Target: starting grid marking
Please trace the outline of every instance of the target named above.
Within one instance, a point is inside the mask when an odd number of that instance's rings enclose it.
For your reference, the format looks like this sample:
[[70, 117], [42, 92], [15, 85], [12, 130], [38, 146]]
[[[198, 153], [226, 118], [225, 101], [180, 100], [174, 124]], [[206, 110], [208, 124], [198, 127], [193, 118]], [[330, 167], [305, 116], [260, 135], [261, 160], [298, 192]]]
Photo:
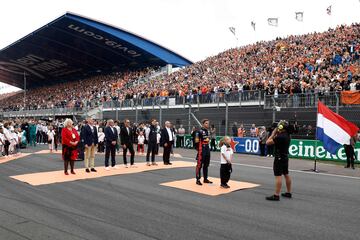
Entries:
[[[50, 150], [43, 150], [33, 153], [36, 154], [61, 154], [62, 152], [61, 150], [50, 152]], [[182, 158], [182, 155], [175, 153], [171, 155], [174, 157], [177, 158]], [[146, 156], [146, 153], [141, 153], [135, 152], [135, 156]], [[97, 153], [94, 155], [103, 155], [106, 153]], [[158, 156], [162, 157], [163, 153], [160, 152], [157, 156]], [[122, 153], [122, 152], [118, 154], [115, 155], [120, 156], [124, 155]], [[130, 156], [130, 154], [128, 151], [127, 156]]]
[[[119, 165], [118, 169], [105, 170], [104, 167], [98, 167], [96, 173], [86, 173], [85, 168], [75, 169], [76, 174], [65, 175], [63, 170], [34, 173], [10, 176], [10, 178], [35, 186], [47, 185], [52, 184], [99, 178], [110, 176], [133, 174], [149, 171], [191, 167], [195, 167], [196, 163], [187, 161], [173, 161], [171, 165], [166, 165], [160, 164], [156, 166], [147, 166], [146, 163], [139, 163], [134, 167], [125, 168], [125, 165]], [[260, 185], [252, 183], [235, 181], [230, 180], [229, 184], [232, 188], [226, 189], [220, 187], [220, 179], [216, 178], [212, 178], [213, 184], [204, 184], [201, 186], [196, 185], [194, 178], [182, 180], [162, 183], [159, 186], [164, 186], [211, 196], [216, 196], [229, 193], [240, 190], [258, 187]], [[23, 153], [19, 155], [0, 160], [1, 163], [32, 155], [32, 153]], [[50, 154], [50, 150], [44, 150], [34, 153], [37, 154]], [[55, 151], [51, 154], [60, 154], [62, 151]]]
[[15, 160], [21, 158], [31, 155], [31, 153], [19, 153], [21, 154], [13, 155], [12, 155], [8, 157], [4, 157], [0, 158], [0, 164]]
[[156, 166], [147, 166], [146, 163], [139, 163], [134, 167], [125, 168], [124, 165], [117, 165], [120, 167], [117, 169], [112, 169], [108, 171], [103, 167], [97, 168], [97, 173], [86, 173], [85, 168], [79, 169], [75, 169], [76, 174], [74, 176], [73, 174], [65, 175], [63, 170], [35, 173], [11, 176], [9, 177], [26, 183], [35, 186], [37, 186], [58, 183], [69, 182], [79, 180], [91, 179], [117, 175], [130, 174], [138, 173], [142, 172], [158, 170], [189, 167], [195, 167], [195, 163], [193, 163], [186, 161], [173, 161], [171, 165], [166, 165], [160, 164]]
[[214, 182], [211, 184], [203, 184], [202, 186], [196, 185], [195, 180], [193, 177], [192, 179], [188, 179], [184, 180], [168, 182], [160, 184], [160, 185], [178, 189], [189, 191], [201, 194], [212, 196], [217, 196], [219, 195], [231, 193], [231, 192], [246, 189], [254, 188], [260, 186], [259, 184], [255, 184], [253, 183], [236, 181], [230, 180], [228, 184], [231, 188], [225, 189], [220, 187], [220, 179], [218, 178], [213, 178], [209, 179]]

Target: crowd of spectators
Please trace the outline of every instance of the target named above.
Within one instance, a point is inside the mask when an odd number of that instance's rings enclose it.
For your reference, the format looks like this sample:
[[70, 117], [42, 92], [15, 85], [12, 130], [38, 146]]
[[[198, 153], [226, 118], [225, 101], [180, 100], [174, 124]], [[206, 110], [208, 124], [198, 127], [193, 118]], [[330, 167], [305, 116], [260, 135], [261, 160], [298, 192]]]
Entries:
[[116, 90], [124, 86], [128, 86], [138, 80], [154, 72], [154, 68], [147, 68], [139, 71], [128, 71], [121, 73], [117, 72], [104, 75], [97, 75], [78, 81], [67, 82], [55, 85], [56, 86], [46, 86], [28, 90], [26, 93], [26, 103], [24, 109], [24, 96], [23, 92], [5, 97], [2, 100], [1, 108], [5, 111], [32, 110], [42, 109], [63, 108], [80, 108], [97, 105], [110, 99], [116, 99], [123, 94]]
[[158, 96], [182, 96], [203, 95], [211, 93], [226, 93], [253, 90], [264, 90], [268, 95], [306, 93], [316, 92], [322, 94], [333, 91], [350, 90], [360, 90], [360, 24], [353, 24], [349, 26], [340, 26], [322, 33], [314, 33], [277, 39], [272, 41], [264, 41], [238, 48], [231, 49], [191, 65], [166, 77], [161, 77], [134, 87], [120, 89], [126, 93], [127, 98], [138, 97], [142, 98]]
[[[226, 94], [251, 90], [261, 90], [269, 95], [317, 93], [323, 95], [333, 91], [352, 90], [360, 90], [360, 24], [353, 24], [349, 26], [343, 25], [325, 32], [291, 36], [270, 41], [263, 41], [238, 48], [233, 48], [186, 67], [169, 75], [160, 75], [142, 83], [128, 84], [128, 82], [133, 82], [149, 73], [149, 69], [135, 72], [117, 73], [104, 76], [97, 76], [84, 80], [30, 90], [28, 94], [26, 106], [33, 109], [59, 107], [83, 107], [93, 100], [102, 102], [111, 98], [117, 100], [173, 96], [191, 97], [195, 95], [214, 95], [218, 93]], [[22, 97], [16, 95], [3, 100], [3, 109], [22, 109]]]

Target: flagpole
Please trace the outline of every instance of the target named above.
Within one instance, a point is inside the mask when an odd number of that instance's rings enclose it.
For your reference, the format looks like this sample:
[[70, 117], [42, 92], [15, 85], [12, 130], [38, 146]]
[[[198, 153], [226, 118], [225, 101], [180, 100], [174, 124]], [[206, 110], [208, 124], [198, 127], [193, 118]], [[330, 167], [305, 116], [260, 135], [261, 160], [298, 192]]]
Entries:
[[315, 154], [314, 159], [314, 167], [311, 169], [307, 169], [302, 171], [308, 171], [317, 173], [321, 172], [317, 169], [317, 153], [316, 155], [317, 149], [317, 144], [318, 140], [316, 139], [317, 137], [317, 130], [318, 114], [318, 105], [319, 99], [316, 100], [318, 100], [316, 104], [316, 121], [315, 138], [315, 145], [314, 156]]
[[[316, 126], [315, 141], [315, 152], [314, 167], [313, 171], [317, 173], [319, 172], [317, 168], [317, 156], [316, 152], [317, 150], [317, 146], [318, 140], [316, 139], [317, 137], [317, 126]], [[317, 125], [318, 119], [318, 105], [319, 105], [317, 101], [316, 114], [316, 123]]]

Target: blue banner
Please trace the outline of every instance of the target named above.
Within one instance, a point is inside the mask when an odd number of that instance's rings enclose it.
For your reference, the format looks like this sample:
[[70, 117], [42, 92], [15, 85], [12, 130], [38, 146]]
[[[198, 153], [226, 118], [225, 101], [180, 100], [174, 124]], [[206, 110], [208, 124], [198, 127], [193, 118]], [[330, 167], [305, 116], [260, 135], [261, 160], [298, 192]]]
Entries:
[[233, 139], [232, 137], [232, 143], [234, 146], [235, 151], [233, 152], [240, 153], [244, 153], [249, 154], [260, 155], [260, 152], [259, 139], [257, 138], [246, 137], [242, 138], [238, 137], [234, 137]]

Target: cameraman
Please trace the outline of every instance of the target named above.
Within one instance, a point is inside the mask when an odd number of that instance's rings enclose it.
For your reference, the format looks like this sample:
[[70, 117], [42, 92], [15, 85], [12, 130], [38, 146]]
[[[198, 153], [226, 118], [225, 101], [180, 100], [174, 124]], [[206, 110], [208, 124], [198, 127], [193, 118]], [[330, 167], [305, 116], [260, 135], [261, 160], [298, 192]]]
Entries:
[[271, 135], [265, 143], [269, 146], [275, 145], [274, 156], [275, 156], [273, 165], [273, 169], [275, 177], [275, 194], [266, 198], [266, 200], [273, 201], [280, 201], [280, 193], [282, 185], [282, 174], [285, 177], [286, 183], [287, 192], [281, 194], [283, 197], [290, 198], [292, 197], [291, 190], [291, 179], [289, 175], [288, 164], [289, 161], [288, 156], [288, 151], [290, 143], [290, 134], [292, 133], [292, 129], [286, 121], [281, 120], [273, 131]]

